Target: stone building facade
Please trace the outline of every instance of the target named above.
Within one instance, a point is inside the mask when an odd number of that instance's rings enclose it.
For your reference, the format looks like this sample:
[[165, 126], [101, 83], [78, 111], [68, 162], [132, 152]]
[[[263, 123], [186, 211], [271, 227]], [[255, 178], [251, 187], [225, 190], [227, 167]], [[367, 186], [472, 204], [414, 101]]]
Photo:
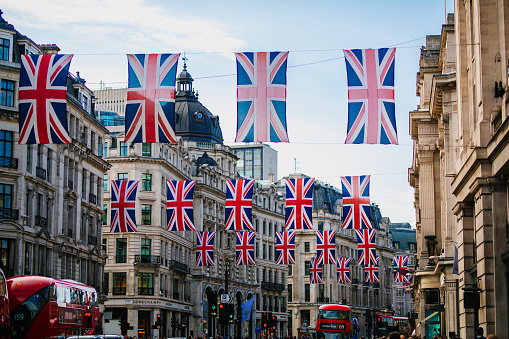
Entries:
[[101, 247], [102, 231], [102, 187], [103, 173], [109, 169], [109, 165], [103, 158], [103, 142], [107, 131], [94, 116], [92, 94], [81, 77], [69, 74], [67, 81], [67, 121], [72, 142], [68, 144], [19, 145], [19, 125], [18, 96], [20, 69], [20, 53], [38, 54], [57, 53], [60, 49], [55, 45], [39, 45], [17, 31], [0, 16], [0, 40], [2, 47], [0, 62], [1, 95], [0, 112], [0, 265], [7, 277], [27, 274], [82, 281], [100, 291], [105, 254]]

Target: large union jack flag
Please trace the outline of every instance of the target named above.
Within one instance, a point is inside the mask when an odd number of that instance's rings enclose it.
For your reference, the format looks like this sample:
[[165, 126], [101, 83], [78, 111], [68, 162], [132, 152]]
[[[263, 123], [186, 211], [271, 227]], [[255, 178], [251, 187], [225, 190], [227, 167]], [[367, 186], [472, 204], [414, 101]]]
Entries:
[[317, 255], [318, 261], [324, 264], [336, 264], [335, 253], [335, 238], [336, 230], [327, 230], [325, 231], [316, 231], [317, 239]]
[[255, 240], [256, 232], [235, 232], [236, 236], [236, 265], [255, 265], [254, 256]]
[[193, 194], [196, 181], [167, 181], [167, 231], [176, 231], [195, 230], [193, 215]]
[[215, 266], [213, 255], [213, 251], [216, 232], [206, 232], [196, 231], [197, 238], [196, 253], [196, 266]]
[[111, 224], [110, 233], [127, 232], [138, 232], [135, 216], [135, 207], [136, 195], [139, 181], [118, 180], [111, 180]]
[[125, 142], [148, 143], [163, 142], [177, 142], [174, 129], [175, 83], [179, 54], [128, 54], [128, 85], [126, 109]]
[[248, 52], [244, 53], [236, 53], [237, 65], [237, 129], [236, 142], [289, 142], [287, 133], [286, 116], [286, 73], [288, 52], [261, 52], [255, 53]]
[[404, 293], [407, 294], [411, 293], [410, 287], [412, 283], [413, 277], [413, 275], [407, 275], [409, 276], [404, 276], [403, 279]]
[[370, 219], [370, 199], [369, 194], [370, 180], [370, 176], [363, 175], [365, 176], [353, 176], [341, 177], [343, 197], [343, 229], [371, 229], [372, 227]]
[[394, 259], [394, 282], [404, 282], [404, 280], [405, 276], [400, 272], [408, 268], [408, 260], [409, 256], [395, 256]]
[[395, 48], [384, 48], [380, 49], [366, 49], [344, 50], [347, 70], [348, 94], [348, 129], [345, 144], [398, 144], [397, 137], [395, 114], [394, 87]]
[[363, 265], [368, 266], [371, 259], [371, 263], [376, 261], [376, 252], [375, 233], [375, 229], [363, 229], [361, 230], [355, 230], [357, 235], [358, 247], [358, 265]]
[[276, 255], [277, 261], [276, 259], [276, 264], [282, 264], [286, 265], [291, 264], [295, 264], [295, 254], [294, 256], [295, 248], [295, 231], [291, 232], [276, 232]]
[[22, 55], [19, 86], [19, 144], [49, 144], [70, 143], [71, 139], [68, 133], [66, 112], [67, 92], [67, 80], [69, 67], [73, 55], [45, 54], [47, 55]]
[[255, 180], [227, 180], [226, 187], [227, 187], [225, 205], [225, 211], [226, 221], [225, 230], [253, 230], [252, 219], [252, 198], [253, 188]]
[[310, 258], [310, 283], [312, 284], [316, 284], [323, 283], [322, 274], [322, 267], [323, 265], [319, 262], [318, 258]]
[[312, 214], [313, 192], [313, 185], [315, 178], [297, 178], [295, 179], [286, 179], [286, 196], [285, 219], [286, 225], [285, 229], [312, 229]]
[[350, 266], [351, 258], [341, 257], [340, 256], [337, 260], [337, 282], [340, 283], [349, 283], [351, 282], [350, 275]]
[[370, 260], [368, 265], [365, 266], [365, 281], [368, 282], [380, 282], [378, 275], [378, 271], [379, 257], [377, 257], [374, 261]]

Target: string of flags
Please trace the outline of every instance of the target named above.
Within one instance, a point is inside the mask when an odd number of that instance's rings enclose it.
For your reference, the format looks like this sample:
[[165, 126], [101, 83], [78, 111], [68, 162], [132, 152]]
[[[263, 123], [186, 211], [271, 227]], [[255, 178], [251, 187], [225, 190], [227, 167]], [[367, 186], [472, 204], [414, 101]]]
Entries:
[[[348, 92], [348, 118], [346, 144], [398, 144], [397, 135], [394, 98], [395, 48], [344, 50], [347, 74]], [[237, 126], [235, 142], [289, 142], [287, 126], [286, 101], [287, 93], [287, 60], [288, 52], [251, 52], [235, 53], [237, 69]], [[127, 54], [128, 66], [128, 84], [125, 114], [125, 141], [133, 143], [175, 143], [177, 139], [175, 133], [175, 84], [179, 54]], [[66, 112], [66, 85], [69, 66], [73, 55], [22, 55], [19, 91], [20, 101], [19, 144], [72, 143], [68, 132]]]

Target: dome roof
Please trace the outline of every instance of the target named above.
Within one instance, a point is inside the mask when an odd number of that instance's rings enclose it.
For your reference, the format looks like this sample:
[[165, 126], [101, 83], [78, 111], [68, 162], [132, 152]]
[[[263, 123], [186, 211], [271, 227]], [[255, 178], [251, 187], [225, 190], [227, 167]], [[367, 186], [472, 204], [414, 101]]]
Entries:
[[192, 83], [194, 81], [191, 75], [187, 70], [185, 61], [183, 71], [177, 76], [177, 83], [175, 103], [175, 133], [183, 139], [193, 141], [215, 143], [223, 143], [222, 131], [219, 125], [219, 117], [213, 114], [204, 106], [198, 100], [198, 93], [193, 90]]
[[217, 166], [217, 162], [206, 153], [208, 152], [204, 152], [204, 154], [198, 158], [196, 160], [196, 166], [199, 167], [202, 165]]

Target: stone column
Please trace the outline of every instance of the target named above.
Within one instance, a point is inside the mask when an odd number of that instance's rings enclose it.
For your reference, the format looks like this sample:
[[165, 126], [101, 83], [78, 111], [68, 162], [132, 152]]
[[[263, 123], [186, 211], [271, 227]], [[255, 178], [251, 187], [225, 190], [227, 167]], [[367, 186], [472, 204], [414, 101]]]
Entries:
[[427, 250], [426, 241], [424, 237], [430, 235], [436, 235], [435, 224], [435, 207], [434, 184], [434, 175], [433, 148], [424, 146], [428, 149], [419, 151], [419, 165], [420, 169], [419, 174], [419, 178], [420, 198], [419, 196], [421, 215], [421, 229], [422, 237], [418, 238], [421, 242], [420, 246], [421, 252], [419, 256], [420, 260], [419, 265], [422, 269], [426, 264], [424, 258], [428, 258], [428, 254]]

